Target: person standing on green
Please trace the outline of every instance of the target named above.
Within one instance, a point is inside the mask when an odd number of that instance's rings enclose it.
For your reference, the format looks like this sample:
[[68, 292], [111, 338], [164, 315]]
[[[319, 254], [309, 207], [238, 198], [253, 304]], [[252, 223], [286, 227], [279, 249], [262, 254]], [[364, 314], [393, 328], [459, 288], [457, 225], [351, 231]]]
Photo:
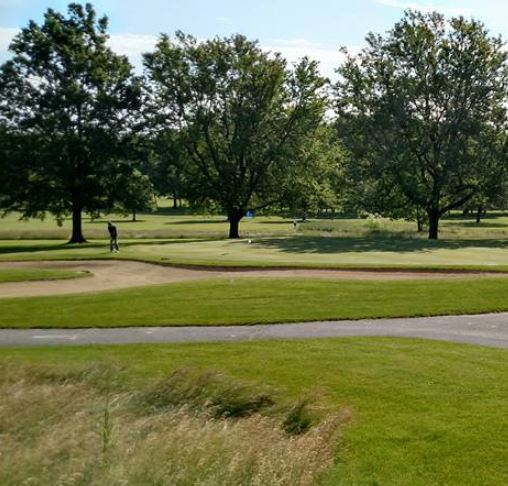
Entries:
[[110, 237], [110, 251], [113, 252], [119, 252], [118, 239], [118, 234], [116, 226], [110, 221], [108, 223], [108, 230]]

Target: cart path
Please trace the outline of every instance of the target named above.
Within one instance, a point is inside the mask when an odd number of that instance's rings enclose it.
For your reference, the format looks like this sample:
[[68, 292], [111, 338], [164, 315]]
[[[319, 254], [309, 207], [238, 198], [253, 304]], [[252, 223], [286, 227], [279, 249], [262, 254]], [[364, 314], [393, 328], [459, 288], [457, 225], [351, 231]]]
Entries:
[[227, 326], [149, 327], [70, 329], [0, 329], [0, 347], [23, 346], [121, 344], [144, 343], [154, 344], [161, 343], [205, 342], [329, 338], [361, 336], [382, 337], [420, 338], [508, 348], [508, 313], [480, 315], [387, 319], [350, 321], [310, 322], [305, 323], [239, 326]]
[[59, 269], [90, 272], [90, 276], [77, 279], [0, 283], [0, 297], [20, 297], [54, 295], [110, 290], [147, 285], [223, 277], [288, 277], [365, 280], [437, 279], [464, 278], [508, 277], [508, 273], [484, 272], [433, 272], [402, 270], [379, 271], [373, 270], [293, 269], [263, 269], [249, 268], [243, 269], [207, 268], [185, 268], [122, 260], [92, 260], [88, 261], [42, 261], [0, 262], [0, 269], [29, 268]]

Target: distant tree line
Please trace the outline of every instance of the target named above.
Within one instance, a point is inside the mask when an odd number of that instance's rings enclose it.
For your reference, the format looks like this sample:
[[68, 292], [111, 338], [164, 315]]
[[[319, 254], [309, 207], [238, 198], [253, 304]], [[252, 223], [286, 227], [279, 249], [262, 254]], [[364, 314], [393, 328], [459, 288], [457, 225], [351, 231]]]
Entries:
[[107, 45], [108, 18], [98, 18], [92, 5], [69, 4], [67, 15], [48, 9], [41, 24], [31, 21], [11, 42], [12, 58], [0, 67], [0, 210], [20, 212], [23, 217], [41, 217], [48, 211], [59, 220], [72, 215], [72, 243], [84, 242], [82, 215], [116, 210], [136, 218], [136, 213], [154, 208], [156, 195], [185, 201], [192, 206], [214, 209], [228, 215], [230, 238], [239, 238], [239, 223], [248, 211], [283, 209], [304, 217], [326, 207], [415, 220], [420, 231], [426, 226], [431, 240], [438, 237], [440, 218], [453, 209], [474, 210], [479, 220], [486, 207], [504, 207], [508, 199], [507, 150], [508, 62], [503, 40], [490, 35], [482, 23], [460, 17], [448, 20], [438, 13], [409, 12], [385, 35], [368, 34], [365, 48], [339, 66], [336, 84], [320, 75], [317, 63], [306, 58], [291, 67], [279, 54], [266, 52], [242, 35], [199, 41], [178, 31], [173, 38], [162, 34], [153, 52], [144, 54], [144, 73], [137, 77], [126, 57], [115, 54]]

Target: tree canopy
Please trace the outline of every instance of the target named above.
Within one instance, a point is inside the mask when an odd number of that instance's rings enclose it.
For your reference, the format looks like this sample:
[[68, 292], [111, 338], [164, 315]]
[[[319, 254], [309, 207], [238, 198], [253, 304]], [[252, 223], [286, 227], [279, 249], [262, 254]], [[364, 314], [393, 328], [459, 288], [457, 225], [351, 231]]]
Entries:
[[410, 11], [384, 36], [371, 34], [366, 38], [367, 46], [358, 56], [350, 56], [338, 70], [340, 79], [336, 87], [337, 127], [339, 136], [350, 153], [350, 171], [360, 183], [382, 201], [386, 212], [393, 211], [396, 204], [405, 205], [409, 211], [422, 210], [427, 214], [429, 225], [429, 238], [437, 239], [439, 218], [448, 211], [461, 206], [490, 185], [489, 181], [503, 176], [506, 168], [506, 105], [508, 83], [507, 54], [501, 39], [490, 36], [482, 23], [460, 17], [447, 21], [438, 13], [425, 14]]
[[0, 74], [0, 125], [3, 135], [2, 140], [9, 140], [9, 165], [24, 177], [22, 181], [16, 181], [15, 188], [2, 196], [0, 201], [5, 208], [21, 211], [25, 217], [38, 216], [48, 210], [59, 218], [71, 212], [73, 223], [71, 242], [84, 242], [80, 219], [83, 211], [96, 211], [104, 198], [108, 179], [114, 177], [116, 160], [124, 152], [124, 140], [128, 133], [133, 110], [139, 107], [139, 81], [133, 77], [131, 66], [126, 58], [115, 54], [106, 44], [108, 20], [104, 17], [98, 19], [91, 4], [70, 3], [67, 17], [48, 8], [41, 26], [33, 21], [16, 36], [9, 47], [14, 57], [2, 66]]
[[174, 40], [162, 35], [154, 52], [144, 56], [147, 88], [147, 112], [153, 132], [157, 134], [165, 130], [177, 130], [187, 157], [185, 166], [188, 196], [194, 204], [209, 201], [217, 204], [227, 213], [230, 224], [229, 237], [239, 237], [239, 222], [249, 209], [257, 210], [279, 202], [281, 195], [280, 188], [287, 176], [294, 172], [290, 168], [299, 158], [294, 156], [322, 122], [326, 104], [326, 97], [323, 89], [327, 81], [318, 74], [317, 63], [304, 59], [292, 69], [288, 69], [285, 62], [279, 55], [265, 52], [255, 43], [240, 35], [199, 42], [194, 38], [178, 32]]

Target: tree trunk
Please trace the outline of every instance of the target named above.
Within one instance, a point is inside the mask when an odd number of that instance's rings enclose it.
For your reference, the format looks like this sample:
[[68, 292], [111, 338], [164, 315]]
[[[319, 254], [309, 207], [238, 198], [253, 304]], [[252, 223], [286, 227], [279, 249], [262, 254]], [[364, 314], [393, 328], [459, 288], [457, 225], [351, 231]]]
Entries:
[[428, 239], [431, 240], [437, 240], [438, 238], [438, 229], [439, 225], [440, 215], [439, 211], [436, 209], [432, 209], [428, 211], [429, 227]]
[[72, 212], [72, 234], [70, 239], [68, 243], [87, 243], [83, 235], [82, 228], [82, 209], [75, 206]]
[[235, 238], [239, 238], [239, 225], [240, 221], [243, 217], [245, 215], [245, 211], [239, 210], [234, 210], [229, 212], [228, 211], [229, 231], [229, 238], [231, 239]]
[[177, 195], [175, 192], [173, 195], [173, 208], [176, 209], [178, 208], [178, 200]]
[[136, 222], [136, 210], [133, 210], [132, 213], [132, 222]]
[[417, 232], [419, 233], [423, 232], [423, 227], [424, 223], [423, 220], [423, 216], [419, 209], [416, 213]]

